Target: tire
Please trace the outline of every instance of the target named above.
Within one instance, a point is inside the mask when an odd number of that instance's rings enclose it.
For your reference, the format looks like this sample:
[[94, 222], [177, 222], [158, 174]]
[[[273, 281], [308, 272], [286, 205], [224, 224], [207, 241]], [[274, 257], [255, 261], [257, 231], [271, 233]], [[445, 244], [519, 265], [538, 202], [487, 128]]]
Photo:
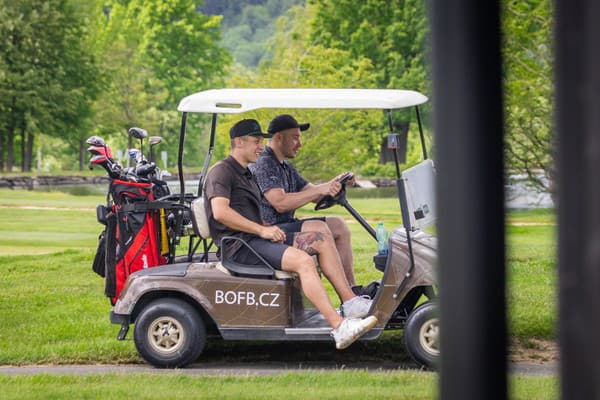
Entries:
[[413, 311], [408, 318], [404, 330], [404, 339], [406, 350], [414, 361], [421, 366], [430, 369], [435, 369], [438, 364], [440, 356], [439, 343], [439, 317], [437, 304], [431, 301], [422, 304]]
[[149, 363], [160, 368], [174, 368], [183, 367], [197, 360], [206, 345], [206, 327], [198, 312], [189, 304], [179, 299], [168, 298], [155, 300], [147, 305], [141, 312], [135, 322], [134, 335], [135, 346], [140, 355]]

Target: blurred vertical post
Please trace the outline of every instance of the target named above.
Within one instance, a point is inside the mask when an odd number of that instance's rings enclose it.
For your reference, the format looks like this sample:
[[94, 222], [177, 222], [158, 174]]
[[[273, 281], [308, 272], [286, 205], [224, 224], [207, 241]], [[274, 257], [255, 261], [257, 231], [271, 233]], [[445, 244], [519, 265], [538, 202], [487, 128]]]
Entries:
[[600, 346], [597, 339], [600, 335], [600, 188], [598, 177], [600, 165], [600, 52], [597, 47], [600, 42], [600, 25], [597, 20], [600, 15], [600, 3], [595, 0], [556, 0], [556, 18], [556, 109], [558, 141], [557, 146], [558, 161], [559, 283], [560, 315], [559, 329], [561, 369], [561, 390], [563, 399], [600, 399]]
[[505, 277], [505, 227], [503, 169], [503, 134], [499, 3], [474, 0], [438, 1], [431, 2], [432, 32], [434, 126], [437, 154], [439, 220], [438, 225], [441, 327], [440, 399], [463, 399], [506, 399], [507, 392]]

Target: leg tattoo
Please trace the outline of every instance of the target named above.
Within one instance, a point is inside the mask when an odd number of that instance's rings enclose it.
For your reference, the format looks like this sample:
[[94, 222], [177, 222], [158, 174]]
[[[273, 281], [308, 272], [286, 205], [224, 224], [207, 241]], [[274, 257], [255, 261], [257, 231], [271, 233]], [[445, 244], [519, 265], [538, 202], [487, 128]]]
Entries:
[[294, 247], [304, 251], [310, 255], [315, 255], [319, 252], [313, 247], [315, 242], [324, 241], [322, 232], [300, 232], [295, 234], [294, 241]]

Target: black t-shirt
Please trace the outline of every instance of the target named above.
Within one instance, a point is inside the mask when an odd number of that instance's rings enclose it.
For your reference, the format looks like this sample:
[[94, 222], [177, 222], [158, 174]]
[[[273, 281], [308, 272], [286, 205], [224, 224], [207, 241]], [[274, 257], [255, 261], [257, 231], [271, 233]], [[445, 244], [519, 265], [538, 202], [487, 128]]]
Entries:
[[[211, 236], [216, 244], [220, 246], [221, 238], [225, 236], [236, 236], [246, 241], [257, 236], [249, 233], [236, 231], [215, 220], [212, 211], [210, 200], [216, 197], [228, 198], [230, 202], [230, 207], [249, 220], [261, 224], [260, 203], [262, 197], [259, 187], [250, 171], [239, 164], [231, 155], [214, 165], [207, 175], [204, 187], [205, 209], [207, 214]], [[236, 241], [228, 244], [226, 248], [226, 256], [231, 257], [242, 246], [240, 242]]]

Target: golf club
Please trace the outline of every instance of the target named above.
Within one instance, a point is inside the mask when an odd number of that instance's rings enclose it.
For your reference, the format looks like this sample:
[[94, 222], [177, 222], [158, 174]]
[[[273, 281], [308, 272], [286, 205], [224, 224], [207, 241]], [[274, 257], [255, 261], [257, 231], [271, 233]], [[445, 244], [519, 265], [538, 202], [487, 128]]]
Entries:
[[147, 131], [141, 128], [137, 127], [131, 127], [128, 131], [129, 135], [132, 137], [140, 140], [140, 152], [142, 152], [142, 159], [143, 157], [143, 139], [147, 137], [148, 136]]
[[90, 164], [90, 169], [92, 169], [93, 165], [98, 165], [104, 168], [112, 179], [117, 179], [121, 177], [120, 169], [115, 168], [116, 163], [112, 162], [104, 155], [98, 154], [100, 155], [93, 155], [89, 162]]
[[153, 151], [153, 147], [158, 144], [162, 142], [162, 137], [158, 136], [152, 136], [148, 138], [149, 147], [149, 151], [150, 155], [149, 156], [150, 162], [156, 162]]
[[91, 146], [87, 148], [88, 152], [93, 155], [103, 155], [110, 159], [114, 161], [112, 157], [112, 153], [111, 149], [107, 146], [103, 147], [99, 146]]
[[[112, 160], [112, 152], [105, 142], [101, 137], [95, 135], [86, 139], [86, 143], [92, 146], [104, 148], [106, 156]], [[89, 152], [89, 147], [88, 150]]]

